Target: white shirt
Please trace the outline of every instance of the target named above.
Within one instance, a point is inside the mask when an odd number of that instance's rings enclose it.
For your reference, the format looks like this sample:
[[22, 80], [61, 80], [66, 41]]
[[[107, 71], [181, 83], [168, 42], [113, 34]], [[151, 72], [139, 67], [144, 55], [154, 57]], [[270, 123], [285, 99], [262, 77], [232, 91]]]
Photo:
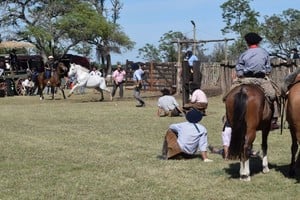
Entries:
[[158, 99], [158, 107], [163, 109], [165, 111], [171, 111], [175, 109], [175, 107], [178, 107], [179, 105], [174, 97], [170, 95], [165, 95], [163, 96]]
[[200, 103], [208, 103], [208, 100], [206, 95], [202, 90], [198, 89], [196, 90], [192, 93], [191, 100], [192, 103], [197, 103], [195, 102]]

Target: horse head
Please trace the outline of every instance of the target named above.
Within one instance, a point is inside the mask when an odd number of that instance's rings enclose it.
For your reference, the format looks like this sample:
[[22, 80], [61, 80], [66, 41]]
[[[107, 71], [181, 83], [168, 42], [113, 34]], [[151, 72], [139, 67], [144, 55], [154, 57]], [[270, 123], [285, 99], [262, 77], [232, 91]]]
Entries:
[[69, 77], [74, 76], [77, 72], [77, 65], [73, 63], [71, 63], [70, 66], [68, 73], [68, 75]]

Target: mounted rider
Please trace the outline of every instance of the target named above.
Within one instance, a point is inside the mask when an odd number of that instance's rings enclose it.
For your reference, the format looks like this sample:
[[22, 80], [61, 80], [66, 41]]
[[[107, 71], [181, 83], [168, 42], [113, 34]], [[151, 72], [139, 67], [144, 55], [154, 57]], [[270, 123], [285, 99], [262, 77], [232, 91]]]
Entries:
[[50, 78], [52, 75], [52, 73], [56, 66], [56, 63], [53, 56], [50, 55], [48, 58], [48, 60], [45, 65], [45, 77], [46, 79], [50, 79]]
[[280, 107], [279, 99], [280, 93], [279, 89], [273, 81], [269, 77], [272, 70], [270, 63], [270, 58], [268, 53], [264, 48], [259, 47], [259, 43], [261, 42], [262, 38], [256, 33], [251, 32], [246, 34], [244, 38], [248, 46], [248, 48], [245, 52], [241, 54], [238, 60], [236, 67], [236, 71], [237, 79], [233, 81], [232, 89], [242, 84], [255, 84], [261, 86], [269, 102], [274, 104], [274, 111], [272, 123], [272, 129], [280, 128], [277, 124], [277, 120], [279, 116], [279, 105]]

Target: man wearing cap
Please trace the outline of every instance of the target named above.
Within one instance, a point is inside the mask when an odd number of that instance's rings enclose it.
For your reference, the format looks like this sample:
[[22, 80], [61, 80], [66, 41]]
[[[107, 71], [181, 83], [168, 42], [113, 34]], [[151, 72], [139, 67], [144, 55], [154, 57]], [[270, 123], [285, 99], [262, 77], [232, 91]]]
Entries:
[[119, 62], [117, 65], [117, 69], [113, 72], [112, 76], [113, 80], [113, 84], [112, 97], [116, 96], [115, 95], [115, 91], [116, 93], [117, 88], [119, 88], [119, 94], [120, 98], [123, 98], [123, 85], [126, 73], [124, 69], [123, 71], [121, 64]]
[[249, 32], [251, 33], [246, 34], [244, 38], [248, 46], [248, 48], [245, 52], [241, 54], [236, 65], [236, 72], [237, 80], [234, 81], [232, 88], [242, 84], [255, 84], [259, 85], [263, 88], [266, 95], [272, 103], [274, 101], [274, 112], [272, 124], [273, 129], [280, 128], [277, 124], [277, 120], [279, 116], [279, 113], [276, 101], [280, 95], [280, 91], [276, 84], [270, 80], [269, 76], [271, 72], [272, 68], [270, 64], [270, 58], [268, 52], [264, 49], [258, 46], [262, 39], [257, 33]]
[[48, 59], [48, 60], [45, 65], [45, 77], [46, 79], [50, 79], [52, 70], [54, 66], [54, 58], [53, 56], [49, 56]]
[[174, 96], [170, 95], [170, 90], [166, 88], [165, 88], [161, 90], [162, 95], [158, 100], [158, 104], [157, 102], [158, 108], [157, 115], [161, 117], [168, 116], [172, 117], [177, 116], [179, 116], [182, 111], [179, 106], [179, 105]]
[[206, 128], [202, 125], [197, 123], [202, 119], [203, 115], [200, 111], [193, 109], [186, 114], [186, 118], [187, 122], [178, 123], [170, 125], [167, 131], [164, 142], [162, 152], [162, 157], [165, 159], [170, 159], [182, 154], [185, 155], [194, 155], [199, 151], [204, 162], [212, 162], [212, 160], [208, 159], [207, 152], [207, 148], [208, 144], [207, 139], [207, 132]]

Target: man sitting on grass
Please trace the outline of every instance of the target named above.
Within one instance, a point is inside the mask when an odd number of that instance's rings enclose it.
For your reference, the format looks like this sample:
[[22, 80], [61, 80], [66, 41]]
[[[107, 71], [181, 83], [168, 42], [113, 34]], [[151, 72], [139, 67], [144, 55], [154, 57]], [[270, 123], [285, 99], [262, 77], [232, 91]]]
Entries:
[[194, 155], [199, 152], [201, 153], [201, 156], [204, 162], [212, 162], [212, 160], [208, 159], [207, 152], [207, 148], [208, 144], [207, 139], [207, 132], [206, 128], [202, 125], [197, 123], [202, 119], [203, 115], [201, 112], [195, 109], [190, 110], [192, 111], [187, 112], [186, 117], [187, 122], [178, 123], [170, 125], [167, 131], [163, 145], [162, 154], [162, 158], [165, 159], [178, 158], [178, 156], [189, 157]]

